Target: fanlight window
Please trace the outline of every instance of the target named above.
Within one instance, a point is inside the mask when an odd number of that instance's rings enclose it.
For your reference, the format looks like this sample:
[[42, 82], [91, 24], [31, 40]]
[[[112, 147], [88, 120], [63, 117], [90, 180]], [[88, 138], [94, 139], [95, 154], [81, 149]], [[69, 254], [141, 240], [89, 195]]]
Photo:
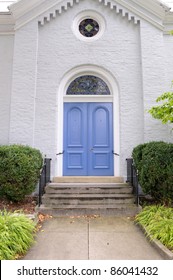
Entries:
[[75, 79], [69, 86], [67, 90], [67, 95], [110, 95], [110, 91], [106, 83], [101, 79], [95, 76], [89, 75], [84, 75], [86, 76], [81, 76]]

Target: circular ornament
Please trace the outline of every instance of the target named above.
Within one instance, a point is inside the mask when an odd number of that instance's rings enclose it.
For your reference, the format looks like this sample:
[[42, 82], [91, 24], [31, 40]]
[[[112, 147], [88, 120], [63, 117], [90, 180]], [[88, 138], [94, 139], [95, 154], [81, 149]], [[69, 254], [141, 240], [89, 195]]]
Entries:
[[92, 37], [96, 35], [99, 31], [99, 25], [97, 21], [91, 18], [87, 18], [87, 19], [82, 20], [79, 25], [79, 30], [82, 35], [86, 37]]
[[87, 42], [91, 42], [96, 40], [100, 38], [103, 34], [105, 30], [105, 20], [102, 15], [101, 15], [94, 11], [92, 11], [88, 10], [90, 11], [85, 11], [78, 14], [75, 18], [73, 22], [73, 26], [72, 27], [73, 31], [77, 38], [78, 38], [83, 41]]

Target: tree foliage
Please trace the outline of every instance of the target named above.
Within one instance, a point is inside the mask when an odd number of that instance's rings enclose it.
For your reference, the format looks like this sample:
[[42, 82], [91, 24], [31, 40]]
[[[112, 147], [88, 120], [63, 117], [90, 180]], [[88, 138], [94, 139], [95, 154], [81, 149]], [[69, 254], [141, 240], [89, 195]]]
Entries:
[[[156, 99], [156, 101], [157, 103], [162, 102], [162, 103], [156, 106], [153, 106], [148, 112], [156, 119], [157, 119], [161, 120], [163, 124], [169, 123], [167, 124], [173, 123], [173, 91], [169, 91], [171, 92], [166, 92], [164, 93]], [[173, 81], [172, 84], [173, 86]]]

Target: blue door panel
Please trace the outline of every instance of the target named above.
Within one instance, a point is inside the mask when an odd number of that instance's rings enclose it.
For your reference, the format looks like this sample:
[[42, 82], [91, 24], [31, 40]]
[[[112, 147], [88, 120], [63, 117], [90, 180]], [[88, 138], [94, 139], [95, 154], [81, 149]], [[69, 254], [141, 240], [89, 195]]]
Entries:
[[63, 174], [69, 176], [113, 176], [113, 156], [112, 152], [113, 148], [113, 134], [112, 111], [112, 103], [64, 103], [64, 151], [63, 165], [64, 170]]
[[81, 169], [83, 168], [84, 156], [84, 152], [80, 151], [82, 152], [75, 151], [73, 152], [67, 152], [67, 159], [68, 165], [68, 169]]
[[[109, 145], [109, 113], [105, 108], [98, 106], [93, 110], [93, 113], [91, 122], [93, 125], [93, 133], [94, 145], [98, 147], [98, 146], [102, 147], [103, 146], [105, 147]], [[91, 105], [91, 110], [96, 106], [93, 106]]]
[[110, 156], [109, 152], [93, 152], [93, 167], [96, 169], [108, 169], [109, 167]]
[[74, 108], [70, 108], [70, 109], [67, 114], [67, 141], [68, 147], [82, 147], [83, 145], [82, 133], [83, 117], [83, 110], [82, 112], [81, 108], [75, 107]]
[[86, 175], [86, 172], [87, 158], [85, 155], [86, 151], [86, 147], [87, 141], [85, 136], [86, 132], [85, 128], [87, 124], [86, 108], [86, 104], [84, 103], [65, 103], [64, 106], [64, 146], [63, 169], [63, 175], [70, 176], [82, 176]]
[[88, 111], [89, 113], [89, 134], [93, 136], [89, 138], [88, 142], [90, 149], [89, 160], [88, 171], [91, 176], [112, 176], [113, 174], [113, 134], [112, 111], [112, 103], [90, 103]]

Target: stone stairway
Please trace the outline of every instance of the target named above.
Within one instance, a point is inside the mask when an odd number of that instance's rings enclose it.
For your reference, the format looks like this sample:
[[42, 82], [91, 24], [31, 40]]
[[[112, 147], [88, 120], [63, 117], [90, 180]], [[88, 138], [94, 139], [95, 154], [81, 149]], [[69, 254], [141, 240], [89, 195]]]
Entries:
[[65, 178], [63, 179], [54, 179], [54, 182], [47, 185], [45, 189], [45, 193], [42, 198], [42, 204], [37, 211], [44, 213], [50, 214], [54, 216], [75, 215], [101, 215], [108, 215], [123, 216], [121, 215], [129, 216], [133, 216], [137, 214], [141, 209], [134, 204], [135, 197], [132, 193], [132, 188], [128, 184], [124, 183], [120, 180], [115, 179], [113, 180], [102, 178], [103, 183], [99, 182], [101, 177], [97, 179], [92, 178], [92, 184], [88, 177], [87, 179], [77, 177], [77, 179], [72, 178], [69, 180]]

